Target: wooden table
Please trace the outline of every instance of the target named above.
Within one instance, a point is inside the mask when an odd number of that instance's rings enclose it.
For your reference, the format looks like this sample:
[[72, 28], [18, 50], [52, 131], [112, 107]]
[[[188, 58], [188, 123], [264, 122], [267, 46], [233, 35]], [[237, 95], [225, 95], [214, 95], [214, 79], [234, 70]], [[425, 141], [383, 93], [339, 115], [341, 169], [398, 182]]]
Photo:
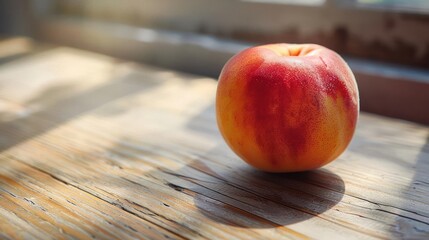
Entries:
[[215, 80], [137, 64], [79, 50], [62, 47], [51, 47], [10, 54], [0, 60], [0, 191], [0, 239], [183, 239], [392, 239], [429, 239], [429, 127], [362, 113], [354, 140], [346, 152], [336, 161], [317, 171], [292, 174], [268, 174], [253, 169], [242, 162], [225, 144], [217, 130], [214, 113]]

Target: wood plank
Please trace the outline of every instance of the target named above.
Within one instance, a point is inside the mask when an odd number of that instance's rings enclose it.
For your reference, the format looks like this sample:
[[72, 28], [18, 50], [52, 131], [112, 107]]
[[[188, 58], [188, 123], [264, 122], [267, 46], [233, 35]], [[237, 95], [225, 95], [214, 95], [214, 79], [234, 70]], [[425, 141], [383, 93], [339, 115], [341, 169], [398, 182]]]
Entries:
[[[47, 174], [12, 159], [1, 158], [2, 166], [0, 170], [0, 195], [1, 199], [0, 203], [1, 209], [12, 211], [8, 214], [15, 215], [16, 220], [24, 219], [26, 223], [21, 225], [30, 229], [29, 233], [34, 237], [39, 238], [64, 239], [69, 238], [88, 239], [99, 238], [103, 239], [112, 238], [131, 239], [160, 238], [179, 238], [179, 237], [153, 224], [112, 206], [89, 194], [79, 190], [73, 186], [60, 181]], [[4, 223], [1, 228], [11, 239], [28, 232], [15, 228], [20, 226], [14, 222]]]
[[[424, 126], [363, 113], [360, 118], [356, 136], [349, 148], [337, 161], [317, 171], [293, 174], [270, 174], [259, 172], [246, 165], [228, 149], [217, 131], [213, 106], [216, 82], [210, 79], [115, 60], [110, 58], [70, 49], [56, 49], [0, 67], [0, 150], [0, 161], [3, 166], [0, 170], [0, 211], [7, 221], [0, 221], [0, 233], [8, 238], [45, 237], [60, 238], [65, 236], [108, 238], [153, 238], [266, 239], [329, 239], [336, 238], [361, 239], [424, 238], [429, 235], [429, 128]], [[75, 67], [62, 75], [59, 71], [55, 77], [46, 77], [46, 72], [62, 62]], [[27, 85], [29, 71], [34, 81]], [[33, 62], [38, 63], [39, 69], [34, 69]], [[84, 78], [89, 71], [91, 77]]]

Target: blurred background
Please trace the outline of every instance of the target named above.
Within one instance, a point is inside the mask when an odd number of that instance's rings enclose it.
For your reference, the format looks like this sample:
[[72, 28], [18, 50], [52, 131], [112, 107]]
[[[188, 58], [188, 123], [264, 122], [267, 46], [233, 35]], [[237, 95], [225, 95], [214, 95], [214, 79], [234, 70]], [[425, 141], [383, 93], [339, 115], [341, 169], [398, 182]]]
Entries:
[[[361, 108], [365, 111], [422, 123], [429, 125], [429, 0], [215, 0], [102, 0], [0, 0], [0, 62], [20, 55], [35, 48], [34, 42], [69, 46], [105, 54], [124, 59], [210, 77], [217, 78], [224, 63], [235, 53], [251, 45], [277, 42], [300, 43], [318, 43], [339, 52], [351, 66], [357, 78], [361, 94]], [[7, 44], [11, 37], [16, 40], [12, 44]]]

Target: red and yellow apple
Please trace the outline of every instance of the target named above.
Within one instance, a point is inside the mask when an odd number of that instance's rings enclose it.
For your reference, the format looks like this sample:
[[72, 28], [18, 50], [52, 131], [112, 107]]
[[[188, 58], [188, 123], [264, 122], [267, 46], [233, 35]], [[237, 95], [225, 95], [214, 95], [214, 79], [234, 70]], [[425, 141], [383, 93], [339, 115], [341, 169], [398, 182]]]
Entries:
[[345, 61], [335, 52], [319, 45], [311, 44], [271, 44], [249, 48], [237, 54], [229, 60], [223, 68], [219, 78], [216, 97], [216, 111], [218, 127], [225, 141], [236, 154], [249, 164], [261, 170], [272, 172], [292, 172], [309, 170], [321, 167], [337, 158], [346, 148], [350, 142], [354, 133], [359, 112], [359, 99], [357, 85], [353, 74]]

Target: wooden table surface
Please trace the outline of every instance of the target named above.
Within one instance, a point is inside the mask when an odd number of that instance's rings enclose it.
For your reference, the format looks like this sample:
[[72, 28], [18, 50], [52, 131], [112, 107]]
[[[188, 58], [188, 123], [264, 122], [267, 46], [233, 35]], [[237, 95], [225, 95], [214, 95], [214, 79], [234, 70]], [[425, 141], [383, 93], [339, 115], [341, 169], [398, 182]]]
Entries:
[[291, 174], [269, 174], [252, 169], [231, 152], [218, 133], [214, 112], [216, 80], [132, 63], [80, 50], [62, 47], [41, 48], [35, 52], [32, 43], [17, 39], [18, 45], [27, 46], [28, 50], [10, 52], [10, 41], [0, 41], [0, 107], [0, 239], [272, 239], [429, 239], [429, 128], [423, 125], [362, 113], [354, 139], [346, 152], [336, 161], [317, 171]]

